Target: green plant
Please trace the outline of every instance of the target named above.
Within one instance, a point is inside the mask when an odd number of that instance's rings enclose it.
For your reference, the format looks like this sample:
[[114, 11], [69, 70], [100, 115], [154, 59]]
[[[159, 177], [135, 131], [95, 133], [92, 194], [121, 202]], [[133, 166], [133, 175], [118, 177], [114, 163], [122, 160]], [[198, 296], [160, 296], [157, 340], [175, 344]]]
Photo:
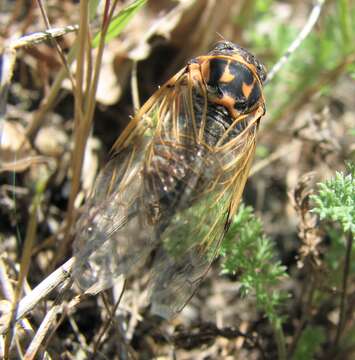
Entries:
[[325, 341], [326, 337], [324, 328], [317, 326], [307, 326], [304, 331], [303, 331], [299, 340], [298, 345], [294, 354], [292, 357], [292, 360], [296, 360], [313, 359], [317, 350], [320, 347], [321, 343]]
[[[114, 38], [118, 36], [137, 12], [145, 5], [147, 0], [135, 0], [134, 2], [123, 9], [115, 16], [111, 20], [107, 30], [106, 38], [105, 39], [105, 43], [107, 43]], [[99, 44], [101, 33], [100, 32], [94, 37], [92, 45], [93, 47], [97, 47]]]
[[315, 204], [313, 211], [318, 214], [321, 220], [339, 223], [342, 232], [345, 233], [350, 232], [355, 236], [355, 164], [348, 163], [348, 175], [337, 171], [334, 178], [323, 183], [318, 184], [319, 189], [318, 194], [311, 196]]
[[264, 235], [261, 222], [253, 213], [252, 207], [241, 205], [238, 214], [235, 216], [221, 248], [222, 262], [222, 273], [231, 275], [240, 274], [238, 279], [241, 284], [241, 293], [245, 296], [251, 294], [255, 295], [257, 308], [264, 312], [270, 323], [275, 334], [280, 359], [286, 358], [285, 345], [282, 327], [283, 318], [280, 314], [280, 308], [287, 297], [287, 293], [278, 289], [281, 280], [287, 276], [285, 267], [280, 262], [275, 260], [276, 256], [274, 247], [271, 239]]
[[[325, 264], [330, 271], [331, 275], [328, 280], [330, 286], [334, 288], [339, 288], [340, 299], [339, 308], [339, 318], [333, 343], [333, 351], [337, 351], [338, 346], [343, 335], [347, 320], [345, 315], [353, 312], [353, 305], [348, 299], [348, 287], [350, 280], [354, 278], [355, 268], [351, 260], [354, 256], [354, 248], [353, 243], [355, 232], [355, 163], [348, 163], [346, 173], [337, 172], [334, 178], [318, 184], [318, 193], [310, 197], [314, 204], [313, 212], [319, 215], [320, 220], [325, 224], [325, 229], [331, 240], [330, 246], [325, 257]], [[327, 294], [322, 294], [322, 290], [318, 289], [318, 296], [321, 298], [327, 297]], [[354, 346], [353, 340], [348, 346], [350, 347]], [[347, 332], [354, 328], [351, 324]]]

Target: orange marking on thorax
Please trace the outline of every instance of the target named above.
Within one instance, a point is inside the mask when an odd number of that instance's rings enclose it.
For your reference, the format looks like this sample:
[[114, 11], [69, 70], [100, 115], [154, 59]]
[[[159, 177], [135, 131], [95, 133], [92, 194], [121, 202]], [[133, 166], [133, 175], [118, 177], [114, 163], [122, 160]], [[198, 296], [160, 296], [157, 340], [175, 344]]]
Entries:
[[205, 80], [206, 78], [206, 80], [210, 78], [210, 70], [209, 61], [203, 61], [200, 66], [202, 75]]
[[249, 85], [243, 82], [242, 86], [242, 90], [243, 94], [246, 98], [248, 98], [253, 89], [255, 81], [255, 79], [251, 85]]
[[222, 75], [220, 79], [219, 79], [221, 82], [228, 83], [232, 81], [235, 77], [236, 76], [231, 73], [230, 74], [229, 66], [229, 62], [228, 65], [225, 69], [225, 70]]
[[201, 70], [201, 65], [200, 64], [192, 63], [194, 64], [189, 64], [188, 67], [189, 78], [193, 80], [196, 84], [196, 82], [201, 82], [202, 80], [201, 71], [205, 70], [202, 68]]
[[235, 118], [239, 115], [238, 111], [234, 108], [235, 103], [235, 99], [233, 97], [226, 95], [225, 95], [221, 98], [216, 98], [212, 100], [216, 103], [216, 104], [224, 106], [229, 112], [232, 117]]

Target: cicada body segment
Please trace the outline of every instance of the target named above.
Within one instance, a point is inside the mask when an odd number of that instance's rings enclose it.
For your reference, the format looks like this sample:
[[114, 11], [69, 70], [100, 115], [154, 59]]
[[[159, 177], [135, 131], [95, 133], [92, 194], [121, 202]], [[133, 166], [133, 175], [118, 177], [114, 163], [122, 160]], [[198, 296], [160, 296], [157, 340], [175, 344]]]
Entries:
[[188, 64], [154, 94], [141, 108], [114, 145], [112, 158], [99, 177], [93, 194], [79, 222], [74, 246], [76, 255], [75, 278], [84, 289], [94, 286], [100, 290], [111, 286], [119, 275], [132, 276], [148, 263], [151, 276], [150, 285], [152, 311], [167, 318], [179, 312], [198, 286], [216, 255], [220, 244], [239, 203], [252, 161], [259, 122], [265, 111], [262, 84], [266, 77], [264, 67], [248, 51], [228, 42], [220, 42], [209, 54], [192, 59]]

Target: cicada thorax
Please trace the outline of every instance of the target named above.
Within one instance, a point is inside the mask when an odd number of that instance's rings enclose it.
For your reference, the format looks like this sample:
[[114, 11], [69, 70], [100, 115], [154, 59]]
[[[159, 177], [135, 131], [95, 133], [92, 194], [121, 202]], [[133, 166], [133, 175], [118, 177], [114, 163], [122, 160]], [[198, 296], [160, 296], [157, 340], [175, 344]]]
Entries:
[[225, 57], [201, 57], [201, 70], [204, 79], [207, 85], [210, 89], [211, 97], [213, 102], [224, 106], [234, 118], [251, 111], [252, 109], [263, 101], [262, 96], [261, 82], [249, 64], [237, 59]]

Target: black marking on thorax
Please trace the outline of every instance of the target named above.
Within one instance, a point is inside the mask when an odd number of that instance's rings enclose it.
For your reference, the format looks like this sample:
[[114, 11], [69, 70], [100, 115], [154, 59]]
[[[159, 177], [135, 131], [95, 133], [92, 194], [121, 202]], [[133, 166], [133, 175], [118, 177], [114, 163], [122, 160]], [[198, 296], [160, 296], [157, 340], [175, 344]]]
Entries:
[[[235, 109], [242, 112], [253, 107], [259, 100], [261, 95], [261, 90], [259, 84], [251, 70], [245, 65], [239, 62], [226, 59], [216, 58], [210, 60], [208, 85], [218, 89], [219, 97], [228, 96], [235, 99]], [[246, 89], [251, 90], [246, 93]]]

